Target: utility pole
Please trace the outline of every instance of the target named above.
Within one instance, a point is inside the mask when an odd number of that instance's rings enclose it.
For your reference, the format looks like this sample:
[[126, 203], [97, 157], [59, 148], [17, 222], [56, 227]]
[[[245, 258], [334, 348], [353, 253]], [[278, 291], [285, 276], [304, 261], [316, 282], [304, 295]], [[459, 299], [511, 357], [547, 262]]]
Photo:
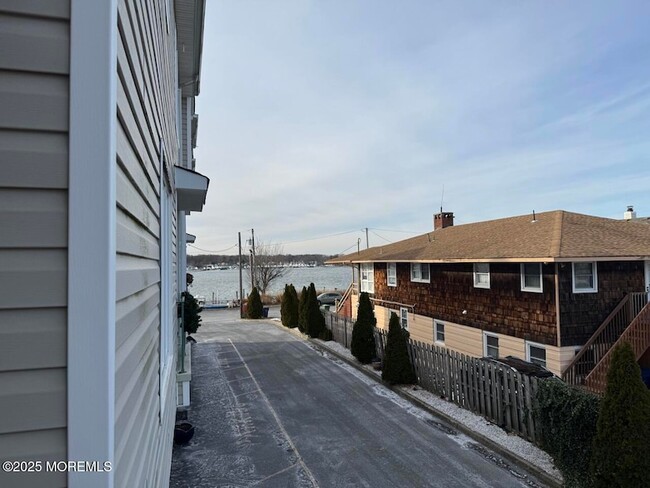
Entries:
[[367, 250], [369, 247], [369, 240], [368, 233], [368, 229], [366, 226], [365, 230], [366, 236], [366, 242]]
[[243, 318], [243, 294], [242, 273], [242, 255], [241, 236], [241, 232], [238, 232], [239, 257], [239, 298], [240, 318]]
[[251, 242], [250, 259], [251, 281], [251, 291], [253, 290], [252, 289], [255, 285], [255, 250], [254, 229], [251, 229]]
[[359, 255], [360, 252], [360, 244], [361, 238], [358, 238], [357, 243], [357, 251]]

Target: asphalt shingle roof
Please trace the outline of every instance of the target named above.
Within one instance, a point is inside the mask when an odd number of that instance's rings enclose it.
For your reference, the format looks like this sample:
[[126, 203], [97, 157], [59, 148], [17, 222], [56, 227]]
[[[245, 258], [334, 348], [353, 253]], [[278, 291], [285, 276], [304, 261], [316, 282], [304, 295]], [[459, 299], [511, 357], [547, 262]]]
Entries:
[[494, 220], [448, 227], [391, 244], [374, 247], [363, 251], [331, 259], [327, 262], [334, 264], [377, 261], [383, 262], [402, 261], [441, 262], [526, 260], [535, 261], [569, 260], [573, 258], [621, 258], [650, 259], [650, 225], [641, 221], [623, 221], [558, 210], [537, 214], [534, 222], [531, 214]]

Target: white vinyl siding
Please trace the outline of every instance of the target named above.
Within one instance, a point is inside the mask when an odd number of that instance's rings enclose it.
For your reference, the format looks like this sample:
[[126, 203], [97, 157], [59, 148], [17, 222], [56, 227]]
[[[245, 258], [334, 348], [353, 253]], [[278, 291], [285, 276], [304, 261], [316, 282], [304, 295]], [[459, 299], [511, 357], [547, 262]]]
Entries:
[[411, 263], [411, 281], [416, 282], [430, 283], [430, 269], [428, 263]]
[[397, 285], [396, 263], [387, 263], [387, 286], [394, 287], [398, 286]]
[[490, 267], [489, 263], [474, 263], [473, 268], [473, 280], [475, 288], [481, 288], [490, 289]]
[[595, 293], [598, 291], [597, 264], [596, 262], [574, 262], [572, 265], [572, 277], [573, 293]]
[[374, 267], [373, 263], [361, 263], [360, 282], [360, 292], [374, 293]]
[[[67, 305], [69, 129], [69, 89], [70, 3], [64, 0], [46, 2], [4, 1], [0, 21], [2, 33], [0, 63], [0, 197], [0, 300], [0, 402], [4, 408], [0, 421], [0, 460], [43, 461], [67, 460]], [[38, 486], [66, 486], [67, 473], [43, 473], [39, 475]], [[0, 471], [0, 486], [36, 482], [18, 475], [10, 481]]]
[[543, 292], [542, 275], [542, 267], [541, 263], [522, 263], [520, 271], [521, 275], [521, 290], [528, 292], [536, 292], [540, 293]]

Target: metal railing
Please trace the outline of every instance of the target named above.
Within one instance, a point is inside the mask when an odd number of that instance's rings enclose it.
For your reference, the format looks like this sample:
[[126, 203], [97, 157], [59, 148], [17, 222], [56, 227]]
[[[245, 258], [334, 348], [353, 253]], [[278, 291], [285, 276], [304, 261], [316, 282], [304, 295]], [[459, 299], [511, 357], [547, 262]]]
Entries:
[[575, 356], [573, 360], [562, 374], [563, 381], [578, 386], [584, 385], [586, 378], [592, 371], [604, 358], [648, 302], [648, 292], [635, 292], [627, 294], [608, 316], [591, 337]]

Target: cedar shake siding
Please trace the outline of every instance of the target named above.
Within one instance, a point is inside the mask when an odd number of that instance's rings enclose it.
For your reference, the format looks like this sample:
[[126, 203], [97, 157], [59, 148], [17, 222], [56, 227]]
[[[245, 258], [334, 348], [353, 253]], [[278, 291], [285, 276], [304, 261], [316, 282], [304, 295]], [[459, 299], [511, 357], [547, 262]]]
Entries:
[[572, 268], [571, 263], [563, 263], [559, 265], [561, 342], [562, 346], [582, 345], [586, 342], [626, 294], [632, 292], [640, 292], [645, 289], [644, 278], [644, 261], [622, 261], [618, 262], [597, 262], [598, 293], [573, 293], [572, 284]]
[[501, 334], [550, 345], [557, 345], [555, 301], [554, 264], [542, 265], [543, 275], [543, 293], [521, 292], [520, 263], [490, 263], [490, 289], [475, 288], [473, 284], [473, 265], [469, 263], [431, 264], [431, 283], [420, 283], [410, 281], [410, 263], [397, 263], [397, 287], [387, 287], [386, 263], [374, 263], [375, 289], [374, 298], [411, 305], [415, 304], [414, 313]]

